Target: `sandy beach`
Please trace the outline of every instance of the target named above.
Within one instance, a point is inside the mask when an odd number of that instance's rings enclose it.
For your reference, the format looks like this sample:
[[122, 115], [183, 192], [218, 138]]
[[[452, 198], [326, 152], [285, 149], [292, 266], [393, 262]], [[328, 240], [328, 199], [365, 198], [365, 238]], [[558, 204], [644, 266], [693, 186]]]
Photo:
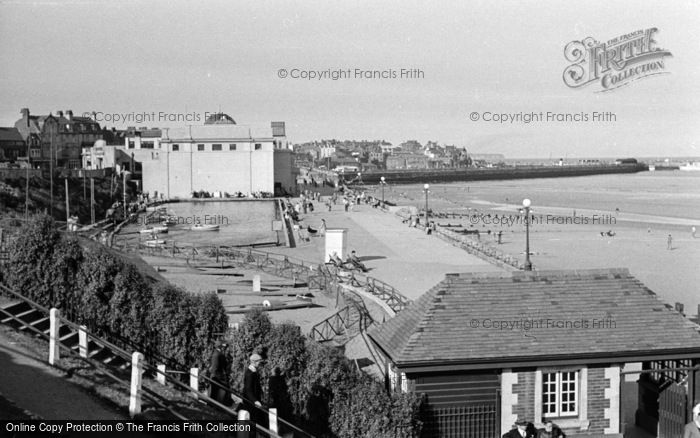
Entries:
[[[429, 200], [431, 210], [464, 214], [461, 219], [434, 219], [438, 223], [460, 223], [467, 227], [480, 230], [484, 239], [500, 250], [525, 261], [525, 229], [519, 198], [529, 191], [533, 191], [531, 213], [534, 217], [530, 229], [530, 251], [534, 270], [625, 267], [668, 304], [683, 303], [687, 314], [697, 315], [700, 302], [698, 290], [700, 279], [700, 215], [697, 207], [700, 203], [700, 178], [683, 176], [663, 191], [645, 197], [637, 193], [628, 204], [622, 205], [613, 201], [620, 193], [601, 195], [605, 190], [583, 196], [578, 190], [569, 191], [563, 188], [558, 191], [546, 187], [564, 187], [573, 179], [519, 181], [502, 181], [477, 185], [454, 184], [431, 185]], [[398, 186], [387, 192], [400, 203], [416, 206], [420, 208], [424, 205], [424, 192], [417, 186]], [[634, 175], [637, 182], [654, 176]], [[672, 249], [666, 249], [669, 233], [672, 237]], [[497, 234], [502, 231], [502, 245], [497, 243]], [[693, 238], [691, 229], [694, 225], [698, 231]], [[625, 183], [634, 186], [635, 179]], [[516, 196], [505, 197], [512, 191]], [[597, 181], [587, 181], [590, 186]], [[606, 235], [610, 230], [615, 236]]]

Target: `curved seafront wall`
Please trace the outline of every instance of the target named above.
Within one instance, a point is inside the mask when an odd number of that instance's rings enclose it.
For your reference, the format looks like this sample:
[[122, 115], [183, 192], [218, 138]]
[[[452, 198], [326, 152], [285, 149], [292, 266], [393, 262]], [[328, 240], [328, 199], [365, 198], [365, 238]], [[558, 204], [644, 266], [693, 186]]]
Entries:
[[603, 165], [546, 166], [520, 166], [504, 168], [476, 168], [442, 169], [393, 170], [377, 171], [369, 171], [361, 173], [362, 182], [366, 184], [377, 184], [382, 176], [393, 184], [404, 183], [444, 182], [463, 181], [497, 180], [566, 177], [604, 174], [635, 173], [648, 170], [648, 165], [639, 164]]

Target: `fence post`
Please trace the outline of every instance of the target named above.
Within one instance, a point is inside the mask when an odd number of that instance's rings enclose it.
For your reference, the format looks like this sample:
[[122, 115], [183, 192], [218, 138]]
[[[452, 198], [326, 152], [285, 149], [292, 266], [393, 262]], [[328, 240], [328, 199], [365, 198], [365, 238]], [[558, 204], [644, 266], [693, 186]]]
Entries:
[[269, 408], [269, 430], [277, 435], [278, 431], [278, 424], [277, 409], [275, 408]]
[[81, 325], [78, 332], [79, 336], [79, 352], [81, 357], [87, 358], [89, 353], [88, 348], [88, 341], [87, 328], [85, 325]]
[[[252, 430], [249, 432], [245, 431], [239, 431], [237, 434], [237, 438], [246, 438], [251, 436], [255, 436], [256, 428], [255, 424], [252, 424], [251, 427]], [[237, 421], [251, 421], [250, 413], [244, 409], [239, 409], [238, 414]]]
[[49, 365], [55, 365], [55, 362], [60, 359], [60, 349], [59, 344], [60, 340], [59, 336], [60, 326], [60, 311], [55, 308], [50, 308], [50, 329], [49, 360]]
[[190, 386], [193, 391], [195, 393], [195, 397], [199, 392], [199, 369], [196, 367], [192, 368], [190, 368]]
[[132, 355], [132, 363], [131, 382], [130, 393], [129, 412], [131, 417], [141, 413], [141, 398], [142, 374], [144, 355], [138, 352], [134, 352]]
[[156, 381], [162, 385], [166, 385], [166, 365], [164, 364], [158, 364], [157, 366]]

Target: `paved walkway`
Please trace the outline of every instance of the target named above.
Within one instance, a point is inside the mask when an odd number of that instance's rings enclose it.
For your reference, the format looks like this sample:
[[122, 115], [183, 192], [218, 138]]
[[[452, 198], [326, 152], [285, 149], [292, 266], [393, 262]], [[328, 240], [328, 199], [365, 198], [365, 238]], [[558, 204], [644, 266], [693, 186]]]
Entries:
[[3, 371], [0, 377], [0, 394], [17, 406], [45, 420], [124, 420], [130, 417], [115, 408], [108, 406], [98, 398], [89, 394], [82, 389], [66, 380], [62, 372], [37, 359], [36, 354], [22, 344], [26, 343], [21, 336], [6, 327], [0, 327], [0, 367]]
[[[347, 228], [347, 251], [356, 250], [363, 263], [371, 270], [366, 274], [383, 281], [394, 287], [401, 293], [411, 299], [417, 298], [444, 278], [446, 273], [463, 272], [489, 272], [503, 270], [461, 249], [455, 247], [433, 235], [427, 235], [422, 231], [402, 223], [400, 218], [394, 214], [373, 208], [368, 205], [356, 205], [354, 211], [345, 213], [341, 204], [333, 206], [333, 211], [320, 210], [302, 216], [302, 224], [316, 229], [320, 228], [322, 218], [326, 220], [327, 228]], [[325, 239], [318, 237], [312, 237], [310, 242], [299, 242], [298, 248], [274, 248], [269, 251], [309, 261], [323, 261]], [[320, 208], [324, 205], [315, 202]]]

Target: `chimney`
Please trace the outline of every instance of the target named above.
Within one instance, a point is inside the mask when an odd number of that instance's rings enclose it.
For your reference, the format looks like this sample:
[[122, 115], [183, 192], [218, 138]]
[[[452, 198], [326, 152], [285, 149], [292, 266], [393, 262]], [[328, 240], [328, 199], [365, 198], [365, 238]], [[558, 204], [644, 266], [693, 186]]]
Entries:
[[27, 127], [31, 126], [30, 125], [30, 120], [29, 122], [30, 116], [30, 110], [27, 108], [22, 108], [21, 110], [22, 118], [25, 122]]
[[59, 118], [63, 117], [64, 114], [63, 111], [59, 110], [57, 112], [57, 117], [59, 117]]
[[66, 117], [69, 121], [70, 119], [71, 121], [73, 114], [72, 110], [66, 110]]
[[680, 313], [684, 315], [684, 306], [682, 303], [678, 302], [676, 302], [675, 305], [675, 310]]
[[277, 121], [279, 122], [271, 122], [272, 133], [273, 137], [282, 137], [286, 136], [285, 129], [285, 122], [281, 122]]

